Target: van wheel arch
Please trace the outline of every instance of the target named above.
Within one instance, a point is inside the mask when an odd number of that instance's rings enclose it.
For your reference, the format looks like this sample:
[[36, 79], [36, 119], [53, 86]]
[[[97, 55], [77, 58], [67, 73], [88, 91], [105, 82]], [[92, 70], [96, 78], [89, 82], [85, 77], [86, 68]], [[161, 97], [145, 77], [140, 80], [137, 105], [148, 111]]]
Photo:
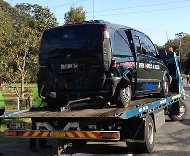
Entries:
[[169, 91], [170, 81], [169, 74], [167, 77], [166, 73], [163, 77], [163, 79], [161, 83], [161, 88], [160, 93], [161, 97], [167, 97], [169, 95]]
[[115, 103], [116, 101], [116, 106], [119, 107], [126, 107], [130, 104], [132, 95], [132, 91], [131, 82], [129, 78], [127, 77], [126, 77], [122, 79], [118, 87], [116, 92], [115, 93], [116, 100]]

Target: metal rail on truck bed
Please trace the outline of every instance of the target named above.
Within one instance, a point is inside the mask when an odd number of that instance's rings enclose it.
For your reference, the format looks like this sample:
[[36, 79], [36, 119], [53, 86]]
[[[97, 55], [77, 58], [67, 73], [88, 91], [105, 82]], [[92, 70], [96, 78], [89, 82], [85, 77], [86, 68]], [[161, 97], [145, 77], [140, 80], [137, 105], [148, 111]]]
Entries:
[[157, 98], [143, 98], [132, 101], [130, 107], [124, 108], [117, 108], [114, 106], [105, 105], [85, 104], [75, 105], [70, 111], [66, 111], [42, 109], [25, 112], [24, 112], [17, 114], [14, 113], [7, 116], [4, 116], [4, 118], [82, 118], [89, 117], [87, 118], [102, 117], [100, 118], [107, 117], [113, 117], [117, 118], [128, 119], [132, 117], [144, 115], [142, 114], [153, 111], [160, 108], [163, 108], [183, 98], [181, 94], [172, 94], [171, 96], [164, 98], [159, 99]]

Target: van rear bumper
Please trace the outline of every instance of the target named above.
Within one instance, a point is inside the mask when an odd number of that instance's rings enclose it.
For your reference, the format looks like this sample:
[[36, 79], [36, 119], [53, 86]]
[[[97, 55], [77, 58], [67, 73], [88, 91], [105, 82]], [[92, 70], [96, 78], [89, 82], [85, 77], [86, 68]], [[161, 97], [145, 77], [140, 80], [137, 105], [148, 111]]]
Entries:
[[[60, 100], [64, 99], [75, 100], [88, 97], [95, 97], [110, 98], [114, 95], [115, 91], [116, 88], [121, 79], [119, 78], [115, 78], [116, 77], [112, 78], [108, 78], [106, 79], [104, 84], [102, 88], [98, 89], [87, 89], [89, 90], [83, 89], [68, 89], [60, 90], [44, 88], [41, 93], [43, 97]], [[54, 96], [51, 96], [52, 95]]]

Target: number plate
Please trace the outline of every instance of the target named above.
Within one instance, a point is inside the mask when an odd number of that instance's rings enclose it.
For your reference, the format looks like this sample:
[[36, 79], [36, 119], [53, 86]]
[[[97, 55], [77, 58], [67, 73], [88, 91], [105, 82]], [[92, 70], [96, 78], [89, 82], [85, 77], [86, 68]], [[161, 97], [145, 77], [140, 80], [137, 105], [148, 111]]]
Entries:
[[23, 122], [11, 122], [9, 125], [9, 129], [12, 130], [25, 130], [26, 129], [25, 125], [27, 124]]
[[53, 137], [65, 137], [65, 132], [50, 132], [50, 136]]
[[68, 64], [61, 64], [61, 67], [59, 67], [63, 70], [68, 69], [77, 69], [78, 68], [78, 64], [76, 63], [72, 63]]

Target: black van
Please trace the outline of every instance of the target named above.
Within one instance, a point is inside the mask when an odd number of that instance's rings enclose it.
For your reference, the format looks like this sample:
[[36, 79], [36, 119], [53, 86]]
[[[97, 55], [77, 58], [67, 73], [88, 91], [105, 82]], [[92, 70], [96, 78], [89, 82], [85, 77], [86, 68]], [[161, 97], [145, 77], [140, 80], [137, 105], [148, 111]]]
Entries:
[[167, 68], [162, 61], [157, 60], [157, 51], [149, 37], [137, 30], [121, 25], [112, 24], [105, 21], [98, 21], [85, 21], [81, 23], [72, 25], [66, 25], [50, 29], [44, 31], [41, 42], [39, 54], [39, 62], [38, 85], [39, 95], [50, 104], [58, 105], [60, 106], [67, 102], [72, 100], [95, 99], [102, 100], [107, 102], [114, 103], [119, 107], [126, 107], [130, 102], [132, 96], [135, 96], [153, 93], [158, 93], [162, 96], [167, 96], [169, 92], [170, 76]]

